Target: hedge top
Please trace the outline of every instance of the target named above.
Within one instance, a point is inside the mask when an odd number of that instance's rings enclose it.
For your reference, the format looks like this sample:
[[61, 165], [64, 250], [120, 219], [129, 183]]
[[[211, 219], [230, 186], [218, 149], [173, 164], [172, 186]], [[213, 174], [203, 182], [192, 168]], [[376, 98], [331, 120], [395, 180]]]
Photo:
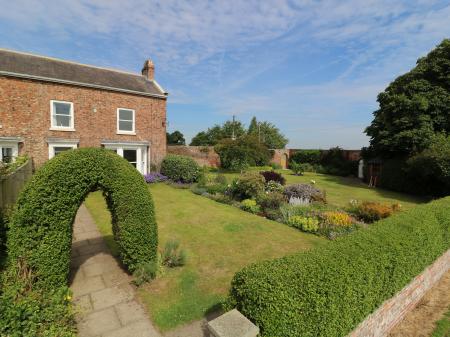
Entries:
[[345, 336], [385, 301], [398, 292], [450, 247], [450, 197], [417, 207], [371, 225], [368, 229], [359, 231], [315, 250], [248, 266], [236, 274], [233, 280], [229, 301], [229, 307], [235, 307], [260, 327], [263, 336], [285, 337], [300, 336], [319, 336], [336, 337]]
[[21, 193], [11, 219], [7, 245], [9, 265], [13, 267], [18, 259], [24, 259], [36, 276], [36, 284], [44, 286], [61, 286], [66, 284], [69, 271], [72, 236], [72, 225], [77, 211], [88, 193], [99, 188], [103, 191], [112, 215], [114, 237], [118, 244], [120, 257], [125, 266], [132, 272], [138, 265], [156, 259], [158, 238], [152, 198], [143, 178], [133, 166], [113, 152], [103, 149], [83, 148], [62, 153], [46, 163], [32, 178]]

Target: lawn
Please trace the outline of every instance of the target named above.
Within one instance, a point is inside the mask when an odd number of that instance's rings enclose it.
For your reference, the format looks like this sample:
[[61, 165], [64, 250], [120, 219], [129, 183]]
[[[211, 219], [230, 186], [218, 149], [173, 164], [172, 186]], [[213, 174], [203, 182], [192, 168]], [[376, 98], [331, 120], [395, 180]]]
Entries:
[[[169, 270], [165, 274], [139, 290], [139, 295], [148, 308], [154, 322], [164, 331], [200, 318], [209, 311], [215, 309], [226, 296], [234, 273], [250, 263], [267, 259], [271, 259], [314, 247], [327, 242], [326, 240], [310, 234], [306, 234], [284, 225], [242, 211], [234, 207], [222, 204], [194, 194], [189, 190], [177, 189], [164, 184], [150, 185], [150, 188], [154, 199], [159, 232], [160, 250], [168, 240], [176, 239], [187, 252], [188, 258], [186, 266]], [[104, 236], [111, 238], [110, 216], [100, 192], [94, 192], [86, 200], [86, 204]], [[115, 252], [114, 242], [109, 239], [108, 243]]]
[[[376, 188], [369, 188], [367, 184], [356, 178], [349, 178], [322, 174], [306, 172], [303, 176], [294, 176], [290, 170], [277, 170], [277, 172], [282, 173], [286, 180], [286, 185], [298, 183], [310, 183], [313, 179], [316, 183], [316, 187], [326, 191], [327, 199], [329, 203], [338, 206], [347, 206], [350, 200], [367, 201], [375, 201], [383, 203], [400, 203], [405, 210], [421, 203], [428, 201], [423, 198]], [[229, 181], [238, 176], [236, 173], [225, 173]], [[261, 168], [254, 168], [254, 170], [261, 171]], [[211, 173], [212, 176], [217, 173]]]

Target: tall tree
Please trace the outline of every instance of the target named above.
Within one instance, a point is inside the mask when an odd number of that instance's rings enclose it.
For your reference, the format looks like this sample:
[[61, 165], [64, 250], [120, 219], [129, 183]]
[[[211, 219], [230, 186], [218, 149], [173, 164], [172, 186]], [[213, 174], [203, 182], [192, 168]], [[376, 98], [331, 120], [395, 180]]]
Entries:
[[217, 144], [220, 140], [228, 138], [232, 138], [233, 130], [235, 137], [239, 137], [245, 134], [246, 132], [243, 125], [240, 121], [226, 121], [224, 124], [220, 125], [217, 124], [210, 128], [205, 131], [201, 131], [195, 136], [193, 138], [190, 144], [192, 146], [213, 146]]
[[167, 139], [167, 144], [170, 145], [185, 145], [185, 140], [184, 135], [179, 131], [177, 130], [172, 133], [166, 133]]
[[409, 156], [417, 153], [427, 148], [436, 133], [450, 134], [450, 40], [446, 39], [425, 57], [419, 59], [415, 68], [393, 81], [383, 92], [378, 95], [379, 109], [374, 112], [374, 119], [370, 126], [366, 128], [366, 134], [371, 137], [369, 151], [374, 154], [387, 158], [399, 156]]
[[280, 131], [275, 125], [271, 123], [266, 121], [262, 122], [257, 121], [256, 117], [253, 117], [251, 121], [250, 125], [248, 129], [248, 134], [257, 137], [259, 141], [263, 143], [271, 149], [281, 149], [285, 147], [288, 142], [288, 140]]

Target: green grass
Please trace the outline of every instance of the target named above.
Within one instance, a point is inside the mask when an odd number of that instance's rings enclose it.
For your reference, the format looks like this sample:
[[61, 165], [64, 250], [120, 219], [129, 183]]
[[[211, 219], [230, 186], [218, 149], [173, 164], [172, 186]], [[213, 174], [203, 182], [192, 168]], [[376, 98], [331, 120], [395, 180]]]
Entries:
[[436, 327], [431, 336], [429, 337], [450, 337], [450, 306], [449, 309], [444, 315], [443, 318], [436, 322]]
[[[215, 309], [227, 295], [233, 275], [244, 266], [254, 262], [279, 257], [323, 244], [327, 241], [316, 236], [304, 233], [289, 227], [242, 211], [234, 207], [222, 204], [194, 194], [189, 190], [177, 189], [164, 184], [157, 184], [150, 187], [155, 202], [160, 244], [160, 250], [169, 239], [178, 240], [187, 253], [187, 263], [184, 267], [165, 270], [165, 274], [139, 289], [139, 295], [148, 308], [154, 322], [164, 331], [200, 318], [210, 311]], [[97, 223], [103, 235], [112, 239], [109, 214], [100, 191], [87, 196], [86, 204]], [[107, 240], [108, 245], [113, 244], [112, 240]]]
[[[309, 183], [314, 179], [318, 188], [326, 191], [327, 199], [329, 203], [338, 206], [344, 206], [348, 205], [349, 201], [353, 199], [360, 201], [375, 201], [383, 203], [400, 203], [405, 210], [416, 205], [427, 201], [425, 198], [399, 193], [377, 188], [369, 188], [366, 183], [361, 182], [359, 179], [342, 177], [322, 174], [306, 172], [303, 176], [294, 176], [290, 170], [278, 170], [286, 179], [286, 184], [305, 183]], [[225, 173], [229, 181], [238, 176], [240, 174], [232, 173]], [[254, 170], [261, 171], [261, 168], [251, 168]], [[214, 172], [209, 175], [215, 175]]]

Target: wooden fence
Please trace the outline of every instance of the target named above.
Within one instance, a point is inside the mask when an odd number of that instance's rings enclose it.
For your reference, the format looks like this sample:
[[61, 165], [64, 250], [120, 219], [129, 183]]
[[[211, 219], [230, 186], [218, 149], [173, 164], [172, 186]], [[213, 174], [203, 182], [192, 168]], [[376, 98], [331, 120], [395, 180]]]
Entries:
[[20, 192], [26, 183], [32, 176], [32, 162], [33, 161], [29, 160], [14, 172], [8, 175], [0, 177], [0, 209], [4, 209], [15, 204]]

